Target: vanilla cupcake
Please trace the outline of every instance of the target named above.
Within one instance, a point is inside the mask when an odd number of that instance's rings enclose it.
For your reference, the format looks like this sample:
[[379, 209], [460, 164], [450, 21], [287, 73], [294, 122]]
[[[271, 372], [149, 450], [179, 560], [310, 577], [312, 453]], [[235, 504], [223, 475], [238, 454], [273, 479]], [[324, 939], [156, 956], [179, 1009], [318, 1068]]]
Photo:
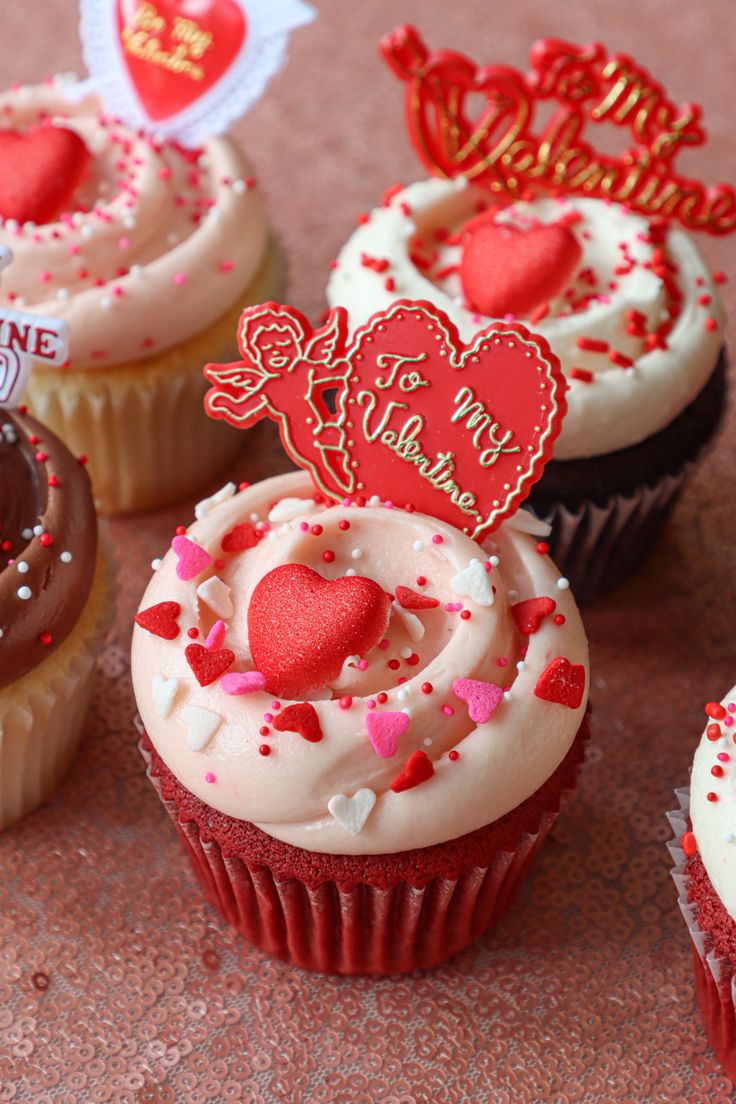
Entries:
[[49, 430], [25, 413], [4, 410], [0, 412], [0, 704], [0, 829], [10, 825], [50, 797], [69, 765], [80, 739], [94, 681], [96, 656], [109, 622], [109, 586], [98, 549], [96, 519], [89, 480], [84, 468]]
[[566, 580], [511, 518], [481, 546], [444, 521], [370, 501], [365, 505], [326, 505], [305, 474], [295, 473], [260, 482], [236, 494], [233, 485], [202, 506], [188, 534], [175, 537], [143, 596], [133, 639], [132, 671], [149, 771], [209, 900], [247, 939], [284, 959], [318, 971], [383, 974], [434, 965], [468, 945], [502, 916], [567, 794], [574, 790], [584, 748], [589, 677], [586, 637]]
[[[206, 484], [242, 448], [242, 437], [204, 415], [202, 363], [214, 353], [225, 361], [237, 354], [234, 336], [242, 307], [281, 293], [283, 264], [269, 231], [261, 194], [243, 157], [226, 137], [212, 138], [195, 153], [133, 131], [102, 113], [95, 99], [74, 100], [75, 85], [60, 78], [41, 86], [21, 86], [0, 95], [5, 174], [24, 187], [0, 186], [0, 241], [13, 249], [14, 262], [5, 279], [0, 303], [65, 319], [71, 331], [70, 360], [62, 369], [37, 363], [27, 391], [28, 407], [76, 453], [87, 457], [98, 509], [109, 514], [162, 505]], [[54, 134], [79, 136], [76, 147]]]
[[680, 229], [650, 222], [621, 205], [591, 198], [540, 198], [489, 211], [489, 195], [460, 180], [433, 179], [388, 191], [385, 205], [364, 216], [335, 261], [327, 291], [328, 304], [347, 308], [352, 331], [399, 298], [427, 300], [444, 309], [467, 342], [494, 317], [522, 321], [545, 338], [561, 362], [568, 384], [566, 418], [549, 463], [526, 503], [551, 524], [550, 551], [581, 601], [593, 599], [628, 577], [641, 563], [670, 513], [693, 462], [713, 436], [721, 416], [724, 397], [724, 319], [717, 284], [693, 239]]

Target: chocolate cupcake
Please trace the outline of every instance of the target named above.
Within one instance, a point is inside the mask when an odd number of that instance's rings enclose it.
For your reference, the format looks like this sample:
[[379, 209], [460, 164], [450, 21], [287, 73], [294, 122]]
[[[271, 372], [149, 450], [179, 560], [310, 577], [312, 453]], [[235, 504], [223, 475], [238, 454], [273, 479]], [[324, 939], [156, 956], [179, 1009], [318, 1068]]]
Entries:
[[1, 410], [0, 415], [0, 531], [2, 558], [0, 562], [0, 828], [11, 824], [50, 797], [71, 761], [81, 735], [95, 674], [95, 658], [108, 624], [109, 588], [98, 547], [96, 519], [90, 483], [85, 469], [47, 428], [23, 411]]

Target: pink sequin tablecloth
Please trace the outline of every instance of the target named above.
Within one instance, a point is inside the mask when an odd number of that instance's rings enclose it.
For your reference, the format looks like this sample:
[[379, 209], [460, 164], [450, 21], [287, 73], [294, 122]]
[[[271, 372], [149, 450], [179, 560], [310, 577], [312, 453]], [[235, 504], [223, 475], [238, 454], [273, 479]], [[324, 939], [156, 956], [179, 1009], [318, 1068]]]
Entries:
[[[161, 553], [176, 523], [190, 519], [192, 502], [165, 513], [105, 524], [121, 585], [115, 627], [99, 659], [100, 675], [85, 743], [55, 802], [0, 837], [0, 1102], [74, 1104], [85, 1102], [228, 1102], [308, 1104], [539, 1104], [543, 1102], [727, 1102], [733, 1089], [713, 1060], [695, 1014], [687, 932], [678, 911], [665, 848], [673, 786], [683, 784], [702, 724], [701, 702], [721, 695], [735, 681], [734, 582], [736, 578], [733, 414], [690, 487], [655, 555], [638, 579], [589, 611], [594, 717], [592, 747], [577, 798], [559, 820], [521, 896], [498, 931], [441, 969], [400, 979], [354, 980], [309, 976], [244, 945], [205, 904], [137, 753], [128, 658], [131, 619], [155, 556]], [[420, 175], [403, 135], [402, 92], [375, 55], [375, 40], [399, 19], [418, 22], [430, 42], [462, 48], [486, 60], [523, 64], [529, 41], [541, 35], [600, 40], [635, 55], [682, 99], [699, 98], [714, 140], [696, 164], [709, 182], [733, 174], [733, 0], [662, 4], [657, 0], [571, 0], [559, 6], [540, 0], [422, 0], [327, 1], [318, 3], [322, 20], [294, 36], [290, 65], [237, 130], [253, 158], [290, 261], [292, 301], [313, 315], [320, 313], [326, 267], [360, 211], [378, 200], [386, 184]], [[71, 0], [4, 2], [1, 46], [4, 82], [29, 81], [54, 70], [81, 69]], [[258, 428], [235, 474], [253, 481], [288, 466], [269, 427]], [[706, 241], [714, 266], [728, 269], [733, 242]], [[725, 289], [736, 320], [733, 283]]]

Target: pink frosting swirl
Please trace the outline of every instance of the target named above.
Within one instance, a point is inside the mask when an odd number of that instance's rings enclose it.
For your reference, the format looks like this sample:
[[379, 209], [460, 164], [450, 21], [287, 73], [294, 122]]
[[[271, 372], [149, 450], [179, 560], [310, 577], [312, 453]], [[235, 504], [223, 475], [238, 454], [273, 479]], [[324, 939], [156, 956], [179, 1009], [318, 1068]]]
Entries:
[[[192, 581], [178, 578], [176, 554], [169, 552], [146, 589], [142, 610], [164, 602], [180, 603], [179, 636], [171, 641], [136, 626], [133, 644], [133, 681], [143, 723], [164, 762], [189, 790], [221, 812], [256, 824], [271, 836], [311, 850], [332, 853], [381, 854], [442, 842], [492, 822], [533, 794], [564, 758], [580, 725], [587, 700], [587, 643], [575, 603], [548, 557], [539, 553], [534, 539], [507, 522], [482, 549], [458, 530], [431, 517], [380, 506], [326, 506], [316, 503], [307, 475], [293, 474], [264, 481], [216, 504], [187, 534], [213, 559]], [[247, 613], [252, 590], [269, 571], [284, 563], [306, 564], [329, 580], [355, 573], [371, 578], [393, 595], [401, 585], [440, 599], [437, 608], [406, 611], [395, 602], [385, 640], [367, 656], [349, 658], [335, 684], [312, 701], [324, 738], [314, 743], [291, 731], [274, 731], [273, 720], [287, 704], [262, 691], [230, 696], [219, 681], [201, 687], [185, 659], [188, 629], [197, 628], [202, 643], [219, 616], [227, 623], [224, 645], [236, 654], [231, 672], [253, 670], [248, 648]], [[576, 708], [541, 698], [534, 692], [544, 671], [560, 656], [584, 669], [585, 689]], [[500, 687], [506, 693], [485, 723], [472, 721], [467, 701], [456, 692], [456, 680], [475, 680]], [[402, 712], [407, 716], [394, 754], [384, 758], [371, 743], [368, 717]], [[521, 600], [547, 596], [556, 602], [556, 618], [548, 615], [527, 640], [511, 610]], [[270, 523], [258, 545], [238, 553], [222, 553], [221, 539], [243, 521]], [[390, 788], [409, 757], [418, 751], [425, 754], [435, 770], [428, 781], [399, 793]], [[371, 805], [363, 826], [353, 835], [344, 812], [357, 817]], [[479, 569], [490, 585], [477, 591], [472, 577]], [[207, 582], [216, 575], [228, 590]]]
[[213, 138], [193, 156], [169, 143], [160, 144], [102, 115], [95, 99], [74, 102], [70, 97], [75, 85], [58, 78], [42, 86], [25, 86], [0, 94], [0, 119], [4, 127], [24, 130], [45, 120], [77, 130], [91, 153], [91, 167], [74, 197], [75, 209], [42, 226], [7, 221], [0, 229], [0, 241], [12, 249], [15, 261], [6, 272], [0, 301], [63, 318], [71, 326], [70, 367], [84, 370], [136, 361], [170, 348], [201, 332], [232, 306], [254, 277], [262, 261], [268, 236], [262, 198], [241, 155], [227, 138]]

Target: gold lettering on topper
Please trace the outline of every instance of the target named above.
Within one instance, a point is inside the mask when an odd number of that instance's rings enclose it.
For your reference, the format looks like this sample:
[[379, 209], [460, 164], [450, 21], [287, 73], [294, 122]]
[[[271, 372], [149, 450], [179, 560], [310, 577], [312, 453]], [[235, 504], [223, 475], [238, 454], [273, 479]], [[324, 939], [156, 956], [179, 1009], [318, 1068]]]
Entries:
[[164, 47], [160, 35], [167, 30], [167, 23], [152, 3], [145, 3], [135, 10], [131, 23], [122, 27], [121, 38], [125, 52], [136, 58], [173, 73], [185, 76], [196, 82], [204, 81], [205, 71], [198, 61], [212, 44], [212, 33], [204, 31], [192, 20], [176, 17], [171, 37], [177, 44], [173, 50]]

